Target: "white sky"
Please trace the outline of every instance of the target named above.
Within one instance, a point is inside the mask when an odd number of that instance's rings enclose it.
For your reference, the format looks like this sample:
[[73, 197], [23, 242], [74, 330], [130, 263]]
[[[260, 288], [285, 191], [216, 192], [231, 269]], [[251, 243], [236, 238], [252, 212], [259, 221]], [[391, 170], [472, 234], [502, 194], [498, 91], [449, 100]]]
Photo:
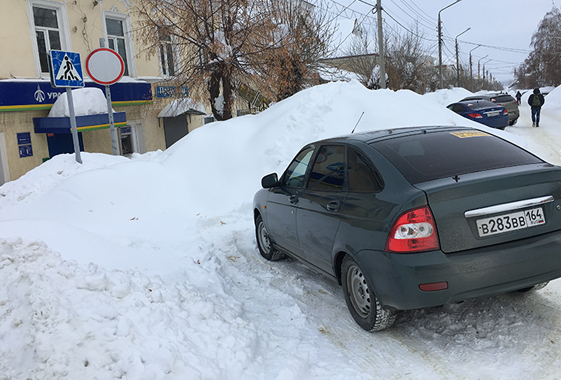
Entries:
[[[485, 66], [493, 76], [503, 84], [509, 84], [513, 77], [512, 71], [526, 59], [531, 49], [531, 39], [543, 17], [555, 6], [561, 6], [561, 0], [462, 0], [441, 13], [444, 37], [443, 60], [447, 56], [455, 62], [455, 37], [470, 27], [472, 29], [459, 37], [460, 60], [464, 68], [469, 69], [469, 52], [479, 44], [506, 49], [499, 49], [482, 46], [472, 52], [474, 74], [477, 72], [477, 63], [481, 58], [481, 65], [491, 59]], [[418, 19], [420, 31], [424, 33], [426, 45], [434, 57], [438, 59], [437, 30], [437, 20], [439, 11], [448, 5], [454, 3], [454, 0], [382, 0], [382, 6], [385, 11], [383, 18], [386, 24], [385, 33], [390, 27], [401, 31], [405, 30], [387, 15], [390, 15], [402, 25], [410, 29]], [[376, 16], [370, 13], [377, 0], [327, 0], [332, 15], [341, 13], [341, 16], [352, 20], [357, 19], [365, 24], [374, 24]], [[348, 33], [347, 28], [341, 28], [341, 38], [345, 38]], [[343, 6], [351, 6], [342, 14]], [[519, 52], [510, 52], [512, 48]], [[367, 13], [370, 17], [364, 18]]]

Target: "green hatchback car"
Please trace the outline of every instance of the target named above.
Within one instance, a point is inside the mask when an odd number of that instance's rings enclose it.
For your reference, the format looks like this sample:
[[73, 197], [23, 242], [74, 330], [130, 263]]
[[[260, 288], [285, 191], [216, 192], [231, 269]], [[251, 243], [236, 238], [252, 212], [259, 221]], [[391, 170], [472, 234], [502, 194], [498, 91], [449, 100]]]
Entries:
[[254, 196], [254, 215], [257, 245], [262, 256], [269, 260], [279, 260], [287, 255], [296, 258], [315, 270], [333, 278], [342, 285], [347, 305], [354, 320], [367, 331], [383, 330], [394, 323], [397, 311], [429, 307], [495, 294], [536, 289], [561, 276], [561, 168], [550, 164], [506, 140], [476, 129], [456, 127], [416, 127], [361, 133], [311, 143], [300, 151], [280, 178], [275, 174], [264, 176], [262, 187]]

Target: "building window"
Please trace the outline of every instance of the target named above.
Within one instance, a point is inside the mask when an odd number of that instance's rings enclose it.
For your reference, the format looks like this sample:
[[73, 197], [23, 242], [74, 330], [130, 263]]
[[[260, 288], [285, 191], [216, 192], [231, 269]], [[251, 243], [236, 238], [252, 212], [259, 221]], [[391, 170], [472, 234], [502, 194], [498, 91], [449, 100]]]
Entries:
[[117, 52], [123, 59], [125, 68], [124, 73], [125, 76], [129, 76], [129, 57], [127, 53], [128, 51], [128, 43], [127, 38], [125, 35], [124, 21], [110, 18], [106, 18], [106, 24], [109, 48]]
[[160, 62], [163, 76], [175, 76], [174, 50], [171, 37], [165, 28], [160, 28], [159, 32], [160, 44]]
[[57, 9], [46, 8], [38, 6], [33, 6], [33, 18], [35, 29], [37, 47], [41, 72], [45, 73], [49, 73], [48, 58], [50, 50], [62, 50], [61, 38], [61, 34], [59, 26], [59, 21]]

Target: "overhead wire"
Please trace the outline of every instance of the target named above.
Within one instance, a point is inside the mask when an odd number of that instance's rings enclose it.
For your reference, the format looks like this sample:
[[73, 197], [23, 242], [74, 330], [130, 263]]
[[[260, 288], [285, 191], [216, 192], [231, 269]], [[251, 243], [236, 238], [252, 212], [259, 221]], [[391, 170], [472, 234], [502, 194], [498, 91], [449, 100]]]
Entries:
[[[388, 31], [385, 35], [400, 35], [397, 27], [414, 36], [423, 40], [431, 43], [427, 49], [427, 54], [435, 55], [438, 45], [438, 38], [427, 38], [426, 35], [432, 34], [439, 20], [428, 14], [412, 0], [389, 0], [385, 0], [383, 12], [394, 23], [390, 23], [384, 19], [384, 28]], [[369, 11], [360, 10], [355, 8], [360, 4], [376, 9], [375, 0], [353, 0], [347, 5], [342, 4], [336, 0], [328, 0], [333, 4], [336, 12], [321, 6], [318, 7], [326, 11], [335, 16], [330, 18], [332, 21], [340, 17], [348, 19], [356, 19], [358, 24], [361, 25], [367, 20], [371, 20], [375, 24], [377, 22], [375, 16]], [[455, 57], [455, 46], [451, 48], [450, 41], [455, 45], [455, 38], [453, 38], [447, 28], [443, 25], [442, 30], [442, 49], [447, 56]], [[463, 40], [458, 40], [458, 43], [484, 47], [489, 49], [522, 54], [530, 54], [530, 50], [489, 45]], [[459, 52], [460, 64], [469, 67], [468, 54], [460, 50]], [[511, 64], [513, 68], [519, 63], [501, 61], [492, 59], [493, 61], [508, 64], [500, 68], [508, 68]], [[408, 17], [416, 23], [417, 30], [416, 31], [410, 26], [406, 26]], [[349, 38], [351, 33], [350, 33], [338, 44], [337, 49]]]

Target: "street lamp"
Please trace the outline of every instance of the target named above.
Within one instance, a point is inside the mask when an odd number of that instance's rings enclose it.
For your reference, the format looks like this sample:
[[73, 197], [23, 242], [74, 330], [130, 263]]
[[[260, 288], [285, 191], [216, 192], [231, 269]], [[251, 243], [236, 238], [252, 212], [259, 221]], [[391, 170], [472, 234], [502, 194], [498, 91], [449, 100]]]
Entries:
[[488, 55], [487, 55], [483, 57], [478, 60], [478, 79], [481, 79], [480, 72], [480, 64], [481, 60], [482, 60], [488, 57]]
[[457, 87], [460, 87], [460, 73], [459, 54], [458, 41], [458, 37], [465, 33], [471, 29], [471, 26], [464, 31], [457, 35], [455, 39], [456, 56], [456, 60], [457, 80]]
[[469, 55], [470, 73], [470, 80], [473, 81], [473, 75], [472, 58], [472, 51], [473, 51], [478, 48], [482, 46], [480, 45], [479, 45], [474, 48], [470, 50]]
[[461, 1], [462, 0], [456, 0], [455, 2], [441, 9], [438, 14], [438, 34], [439, 56], [439, 68], [440, 88], [444, 87], [443, 86], [442, 65], [442, 33], [441, 16], [441, 12], [444, 10]]

